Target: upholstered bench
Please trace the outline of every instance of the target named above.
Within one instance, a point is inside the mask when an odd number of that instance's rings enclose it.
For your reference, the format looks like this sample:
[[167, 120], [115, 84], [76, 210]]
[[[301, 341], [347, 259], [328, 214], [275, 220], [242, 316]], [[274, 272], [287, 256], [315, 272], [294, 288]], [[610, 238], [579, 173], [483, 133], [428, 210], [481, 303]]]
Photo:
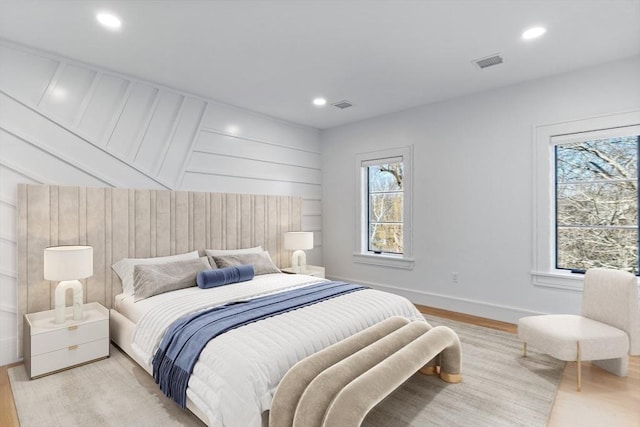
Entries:
[[461, 357], [459, 339], [453, 330], [443, 326], [432, 328], [427, 322], [413, 321], [400, 317], [391, 317], [300, 361], [285, 374], [276, 391], [272, 403], [269, 418], [269, 427], [342, 427], [359, 426], [366, 415], [373, 407], [418, 371], [427, 374], [439, 374], [444, 381], [456, 383], [461, 381], [460, 368]]

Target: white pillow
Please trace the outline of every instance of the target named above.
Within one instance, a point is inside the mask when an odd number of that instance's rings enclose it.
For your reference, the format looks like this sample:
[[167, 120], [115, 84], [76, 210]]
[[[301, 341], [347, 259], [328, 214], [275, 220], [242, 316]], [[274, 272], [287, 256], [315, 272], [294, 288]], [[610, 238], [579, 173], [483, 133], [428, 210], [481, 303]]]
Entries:
[[134, 266], [142, 264], [146, 265], [155, 264], [159, 264], [183, 260], [200, 258], [197, 250], [192, 252], [170, 256], [147, 258], [125, 258], [120, 260], [112, 265], [112, 268], [120, 278], [122, 282], [123, 293], [127, 295], [134, 295]]
[[256, 247], [240, 249], [224, 250], [204, 249], [208, 257], [218, 256], [239, 255], [243, 254], [260, 253], [264, 251], [261, 245]]

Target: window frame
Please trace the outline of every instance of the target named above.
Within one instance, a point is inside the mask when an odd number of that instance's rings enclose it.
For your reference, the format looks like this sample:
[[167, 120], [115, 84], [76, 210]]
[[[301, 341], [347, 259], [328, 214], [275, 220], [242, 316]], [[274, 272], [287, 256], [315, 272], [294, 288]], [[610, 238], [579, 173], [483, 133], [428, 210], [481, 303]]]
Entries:
[[583, 274], [562, 270], [555, 268], [556, 250], [555, 222], [556, 218], [555, 181], [555, 145], [581, 140], [596, 139], [602, 139], [611, 136], [620, 136], [624, 129], [640, 125], [640, 110], [625, 112], [558, 123], [534, 126], [533, 146], [534, 167], [533, 172], [534, 193], [533, 220], [533, 243], [532, 282], [534, 286], [564, 289], [578, 291], [582, 291]]
[[[356, 203], [355, 212], [355, 243], [353, 256], [354, 262], [403, 269], [414, 269], [413, 248], [413, 146], [407, 146], [363, 153], [355, 155], [355, 199]], [[383, 162], [386, 159], [402, 159], [404, 173], [403, 180], [403, 254], [377, 253], [368, 250], [369, 219], [368, 204], [368, 181], [366, 164], [379, 161]]]

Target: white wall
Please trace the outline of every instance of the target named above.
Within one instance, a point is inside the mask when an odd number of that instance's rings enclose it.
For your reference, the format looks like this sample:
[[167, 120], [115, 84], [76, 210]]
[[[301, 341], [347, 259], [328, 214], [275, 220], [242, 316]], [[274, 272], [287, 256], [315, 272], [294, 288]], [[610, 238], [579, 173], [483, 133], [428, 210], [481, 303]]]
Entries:
[[16, 361], [16, 184], [24, 183], [141, 188], [161, 188], [202, 191], [294, 195], [303, 197], [303, 230], [315, 232], [316, 248], [308, 253], [310, 263], [321, 264], [321, 157], [318, 130], [294, 125], [146, 81], [119, 74], [0, 40], [0, 365]]
[[[405, 295], [413, 302], [512, 322], [523, 315], [542, 312], [579, 312], [581, 297], [579, 292], [535, 287], [531, 284], [533, 200], [533, 128], [538, 125], [634, 109], [640, 106], [640, 58], [636, 58], [422, 107], [322, 132], [323, 158], [323, 259], [329, 276], [336, 278], [367, 283]], [[410, 271], [353, 263], [355, 187], [354, 157], [358, 153], [414, 144], [414, 240], [415, 268]], [[459, 272], [459, 284], [452, 283], [452, 272]]]

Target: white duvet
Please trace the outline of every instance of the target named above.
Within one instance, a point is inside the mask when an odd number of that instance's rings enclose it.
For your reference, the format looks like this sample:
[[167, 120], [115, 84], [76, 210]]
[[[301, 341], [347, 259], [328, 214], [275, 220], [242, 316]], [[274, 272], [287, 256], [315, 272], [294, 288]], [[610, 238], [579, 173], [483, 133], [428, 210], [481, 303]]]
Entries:
[[[250, 324], [228, 332], [210, 341], [202, 352], [189, 381], [187, 395], [196, 406], [208, 416], [210, 426], [241, 427], [261, 427], [261, 412], [269, 409], [274, 391], [284, 374], [298, 361], [367, 327], [394, 315], [401, 315], [414, 320], [424, 319], [407, 299], [393, 294], [368, 289], [351, 293]], [[309, 276], [280, 274], [257, 276], [254, 280], [181, 296], [161, 303], [148, 311], [137, 324], [133, 339], [133, 350], [149, 365], [166, 330], [171, 323], [183, 315], [236, 300], [245, 299], [316, 283], [321, 280]]]

